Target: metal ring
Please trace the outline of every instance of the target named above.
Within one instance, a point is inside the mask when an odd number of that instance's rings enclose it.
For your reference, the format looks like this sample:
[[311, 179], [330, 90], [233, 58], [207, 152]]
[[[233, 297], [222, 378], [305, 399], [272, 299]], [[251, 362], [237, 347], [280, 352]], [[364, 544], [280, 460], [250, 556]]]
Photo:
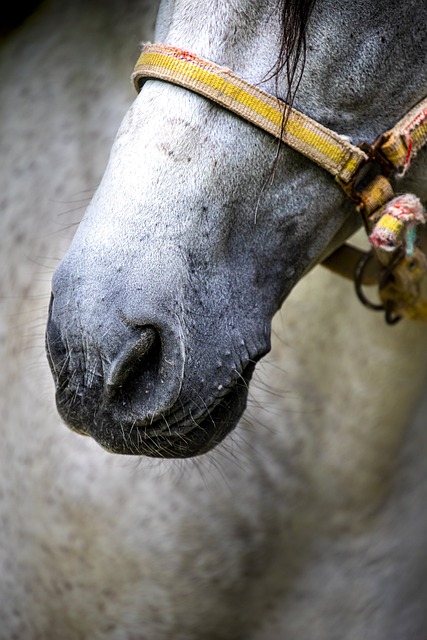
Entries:
[[358, 262], [355, 269], [354, 274], [354, 278], [356, 294], [363, 305], [372, 310], [377, 311], [386, 311], [385, 307], [381, 304], [371, 302], [366, 296], [362, 289], [363, 283], [363, 278], [364, 272], [370, 260], [374, 258], [373, 252], [371, 251], [362, 256]]

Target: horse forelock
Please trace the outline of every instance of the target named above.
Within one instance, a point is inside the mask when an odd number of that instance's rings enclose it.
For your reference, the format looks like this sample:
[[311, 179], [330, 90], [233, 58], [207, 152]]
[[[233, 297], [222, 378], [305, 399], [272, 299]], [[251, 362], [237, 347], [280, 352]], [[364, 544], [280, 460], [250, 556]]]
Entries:
[[284, 72], [287, 82], [287, 86], [285, 96], [286, 102], [291, 103], [298, 86], [303, 71], [306, 51], [306, 32], [310, 16], [316, 0], [279, 0], [279, 8], [281, 24], [281, 41], [278, 59], [274, 71], [276, 79], [276, 92], [280, 93], [279, 79]]

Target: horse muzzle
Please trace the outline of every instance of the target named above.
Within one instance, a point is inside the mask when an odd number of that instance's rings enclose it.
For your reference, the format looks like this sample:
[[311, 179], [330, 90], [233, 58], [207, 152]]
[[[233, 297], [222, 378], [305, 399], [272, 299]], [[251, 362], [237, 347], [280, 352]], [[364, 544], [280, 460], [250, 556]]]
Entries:
[[72, 311], [52, 296], [46, 334], [46, 351], [56, 387], [56, 403], [61, 418], [74, 431], [92, 437], [104, 448], [113, 453], [168, 458], [184, 458], [202, 454], [213, 448], [234, 428], [245, 408], [249, 383], [258, 355], [239, 357], [233, 349], [225, 349], [221, 361], [217, 360], [214, 373], [206, 377], [206, 368], [197, 368], [195, 358], [186, 354], [182, 328], [179, 323], [159, 322], [132, 323], [123, 316], [105, 321], [86, 323], [90, 330], [82, 328], [82, 318], [72, 321]]

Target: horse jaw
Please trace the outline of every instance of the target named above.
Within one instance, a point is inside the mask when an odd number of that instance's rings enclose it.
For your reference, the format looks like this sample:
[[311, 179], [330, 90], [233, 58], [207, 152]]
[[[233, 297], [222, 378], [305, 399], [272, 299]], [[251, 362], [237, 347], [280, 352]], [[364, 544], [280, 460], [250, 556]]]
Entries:
[[[128, 113], [120, 129], [102, 183], [79, 228], [67, 256], [55, 274], [47, 343], [52, 370], [57, 384], [57, 404], [63, 419], [74, 429], [92, 436], [103, 446], [114, 452], [179, 457], [201, 454], [213, 447], [233, 428], [244, 410], [248, 385], [255, 363], [269, 350], [271, 317], [298, 280], [339, 240], [359, 225], [350, 205], [328, 174], [286, 147], [277, 156], [277, 143], [265, 133], [185, 90], [156, 81], [148, 81]], [[229, 3], [217, 2], [222, 18], [204, 6], [205, 20], [202, 28], [182, 19], [186, 4], [176, 3], [175, 14], [167, 22], [162, 10], [158, 37], [178, 46], [185, 46], [230, 67], [253, 82], [263, 82], [276, 62], [279, 24], [269, 8], [246, 3], [257, 16], [249, 29]], [[321, 90], [308, 63], [308, 80], [303, 79], [299, 95], [314, 100]], [[216, 23], [221, 34], [233, 26], [242, 38], [212, 38]], [[355, 112], [345, 123], [357, 135], [359, 113]], [[262, 85], [274, 92], [274, 78]]]

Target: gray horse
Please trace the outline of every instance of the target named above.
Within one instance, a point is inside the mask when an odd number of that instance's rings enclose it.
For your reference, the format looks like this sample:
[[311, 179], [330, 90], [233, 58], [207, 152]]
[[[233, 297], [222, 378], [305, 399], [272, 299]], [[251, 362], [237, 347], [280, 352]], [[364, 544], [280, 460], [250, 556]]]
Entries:
[[[427, 634], [426, 481], [426, 407], [421, 404], [427, 370], [426, 327], [404, 321], [392, 328], [360, 305], [350, 284], [317, 267], [293, 285], [356, 226], [353, 209], [328, 175], [292, 151], [278, 146], [269, 136], [185, 90], [148, 81], [122, 123], [105, 176], [55, 276], [48, 340], [61, 414], [72, 429], [89, 434], [111, 451], [182, 457], [213, 451], [183, 462], [111, 455], [93, 440], [68, 431], [58, 421], [43, 351], [43, 324], [52, 268], [65, 252], [79, 216], [102, 173], [119, 121], [134, 98], [128, 78], [141, 40], [150, 38], [154, 9], [139, 2], [68, 3], [51, 0], [2, 46], [2, 219], [2, 407], [0, 637], [25, 639], [291, 640], [424, 640]], [[374, 139], [427, 92], [424, 35], [426, 7], [335, 3], [318, 0], [308, 22], [306, 64], [293, 104], [348, 137]], [[162, 3], [155, 39], [195, 51], [235, 71], [275, 92], [274, 76], [284, 30], [273, 2], [189, 2]], [[269, 349], [271, 317], [286, 296], [284, 311], [275, 318], [272, 353], [256, 367], [246, 411], [238, 426], [219, 444], [243, 411], [253, 364]], [[400, 184], [426, 198], [425, 153]]]
[[[223, 439], [236, 424], [245, 406], [248, 385], [256, 363], [270, 348], [270, 320], [299, 279], [361, 224], [352, 204], [326, 172], [286, 147], [274, 163], [277, 141], [247, 123], [180, 87], [148, 80], [121, 125], [103, 180], [55, 276], [47, 336], [48, 353], [57, 388], [57, 406], [64, 420], [77, 431], [92, 436], [111, 452], [169, 457], [186, 457], [205, 453]], [[280, 72], [273, 74], [281, 49], [299, 52], [310, 7], [306, 57], [294, 103], [321, 123], [354, 140], [372, 140], [389, 128], [426, 95], [425, 39], [410, 10], [384, 6], [385, 19], [380, 6], [337, 10], [335, 3], [298, 3], [284, 25], [273, 3], [238, 2], [234, 5], [217, 1], [207, 10], [203, 3], [181, 3], [161, 5], [155, 39], [209, 58], [272, 92], [285, 80]], [[298, 69], [286, 58], [278, 64], [289, 68], [289, 81]], [[281, 35], [293, 29], [298, 37], [290, 43]], [[425, 162], [417, 161], [419, 184]], [[418, 195], [425, 196], [425, 185], [417, 184]], [[352, 42], [352, 55], [342, 56]], [[407, 181], [402, 180], [398, 188], [405, 190]]]

